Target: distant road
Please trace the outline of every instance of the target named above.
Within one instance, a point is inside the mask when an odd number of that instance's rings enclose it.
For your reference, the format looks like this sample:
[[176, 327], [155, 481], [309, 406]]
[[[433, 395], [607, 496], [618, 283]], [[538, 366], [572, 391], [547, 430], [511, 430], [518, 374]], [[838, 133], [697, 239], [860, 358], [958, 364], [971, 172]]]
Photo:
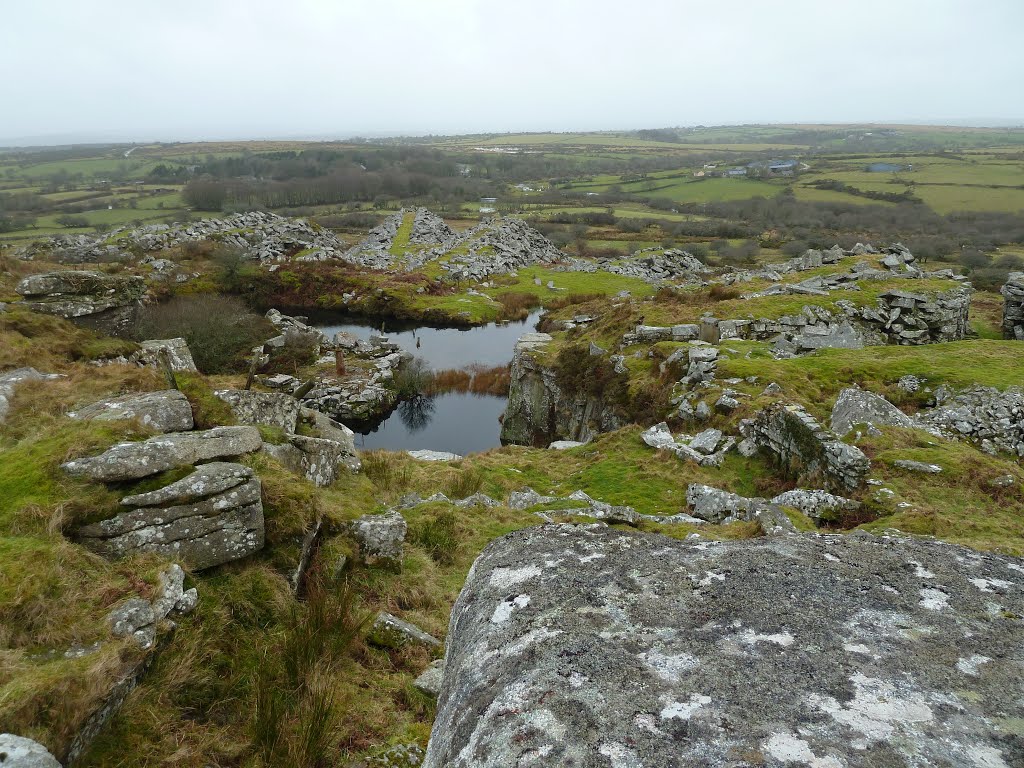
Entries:
[[137, 147], [133, 147], [125, 152], [124, 153], [124, 158], [128, 158], [131, 153], [137, 149]]

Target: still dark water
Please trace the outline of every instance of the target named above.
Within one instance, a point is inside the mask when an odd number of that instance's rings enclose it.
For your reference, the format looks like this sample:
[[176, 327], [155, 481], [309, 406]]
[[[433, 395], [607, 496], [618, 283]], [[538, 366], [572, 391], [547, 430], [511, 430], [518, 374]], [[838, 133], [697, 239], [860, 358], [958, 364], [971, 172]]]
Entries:
[[[403, 403], [377, 427], [364, 434], [356, 433], [356, 447], [360, 449], [419, 450], [447, 451], [463, 455], [500, 446], [500, 417], [505, 409], [507, 398], [465, 393], [450, 393]], [[535, 312], [524, 321], [504, 324], [491, 324], [470, 329], [405, 328], [385, 331], [390, 340], [426, 362], [433, 370], [462, 369], [477, 364], [490, 367], [508, 364], [511, 360], [515, 343], [522, 334], [535, 330], [541, 312]], [[322, 321], [315, 326], [329, 336], [342, 330], [365, 340], [380, 330], [380, 325], [345, 323], [333, 324]]]
[[[523, 334], [534, 330], [541, 313], [533, 313], [524, 321], [501, 324], [490, 324], [469, 329], [420, 327], [390, 330], [385, 324], [385, 333], [391, 341], [398, 344], [411, 353], [426, 360], [430, 367], [435, 370], [465, 368], [477, 362], [489, 368], [511, 362], [515, 342]], [[330, 338], [337, 332], [346, 332], [367, 341], [371, 333], [380, 333], [381, 325], [344, 323], [340, 324], [319, 323], [315, 325]]]

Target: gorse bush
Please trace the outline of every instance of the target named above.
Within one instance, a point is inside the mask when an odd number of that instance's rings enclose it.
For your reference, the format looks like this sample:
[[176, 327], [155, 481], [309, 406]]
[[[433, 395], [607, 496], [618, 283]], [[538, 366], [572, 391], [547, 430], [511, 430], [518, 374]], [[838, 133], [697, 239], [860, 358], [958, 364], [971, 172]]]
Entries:
[[180, 337], [186, 340], [199, 371], [210, 374], [244, 371], [247, 367], [252, 349], [274, 334], [274, 328], [268, 321], [250, 311], [240, 299], [214, 295], [177, 296], [167, 302], [146, 307], [142, 310], [136, 332], [138, 339], [171, 338]]

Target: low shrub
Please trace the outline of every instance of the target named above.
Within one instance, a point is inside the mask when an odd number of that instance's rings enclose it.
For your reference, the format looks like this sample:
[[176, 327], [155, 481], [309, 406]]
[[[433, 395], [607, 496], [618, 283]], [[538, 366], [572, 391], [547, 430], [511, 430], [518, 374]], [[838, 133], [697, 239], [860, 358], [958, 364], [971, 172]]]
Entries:
[[247, 369], [252, 348], [274, 334], [274, 328], [268, 321], [250, 311], [241, 300], [231, 297], [203, 294], [176, 297], [167, 302], [146, 307], [142, 310], [136, 332], [138, 339], [182, 337], [187, 343], [199, 370], [206, 374], [240, 372]]

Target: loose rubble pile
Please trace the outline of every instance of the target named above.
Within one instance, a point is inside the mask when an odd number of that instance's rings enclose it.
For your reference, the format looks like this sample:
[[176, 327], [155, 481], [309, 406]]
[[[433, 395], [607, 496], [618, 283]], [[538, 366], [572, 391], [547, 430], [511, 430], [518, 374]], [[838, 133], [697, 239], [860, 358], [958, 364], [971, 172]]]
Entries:
[[981, 450], [990, 453], [1005, 452], [1018, 457], [1024, 457], [1024, 391], [1019, 387], [1011, 387], [1003, 391], [991, 387], [975, 386], [959, 392], [943, 386], [938, 388], [934, 395], [935, 407], [923, 410], [916, 416], [916, 423], [951, 439], [964, 439], [977, 444]]
[[647, 248], [639, 251], [627, 259], [615, 259], [601, 258], [593, 260], [573, 259], [566, 268], [572, 271], [589, 272], [608, 272], [641, 279], [654, 284], [691, 282], [700, 280], [710, 270], [700, 260], [685, 250], [673, 248]]
[[734, 339], [775, 341], [774, 352], [779, 357], [792, 356], [827, 347], [857, 349], [866, 346], [891, 344], [914, 345], [956, 341], [964, 338], [971, 332], [968, 320], [971, 289], [967, 286], [955, 286], [947, 291], [931, 294], [892, 290], [879, 297], [875, 307], [860, 307], [846, 300], [837, 302], [839, 313], [812, 305], [805, 306], [800, 314], [772, 318], [723, 320], [708, 316], [703, 318], [700, 324], [684, 324], [664, 327], [640, 325], [622, 337], [622, 345], [660, 341], [683, 341], [699, 338], [716, 342]]
[[944, 544], [893, 537], [787, 535], [729, 542], [679, 541], [596, 526], [549, 525], [522, 530], [493, 542], [477, 560], [451, 615], [441, 694], [424, 768], [521, 765], [754, 765], [803, 765], [835, 768], [872, 762], [1008, 766], [1024, 762], [1024, 747], [996, 724], [1023, 716], [1024, 685], [1017, 670], [1018, 616], [1024, 614], [1024, 563]]

